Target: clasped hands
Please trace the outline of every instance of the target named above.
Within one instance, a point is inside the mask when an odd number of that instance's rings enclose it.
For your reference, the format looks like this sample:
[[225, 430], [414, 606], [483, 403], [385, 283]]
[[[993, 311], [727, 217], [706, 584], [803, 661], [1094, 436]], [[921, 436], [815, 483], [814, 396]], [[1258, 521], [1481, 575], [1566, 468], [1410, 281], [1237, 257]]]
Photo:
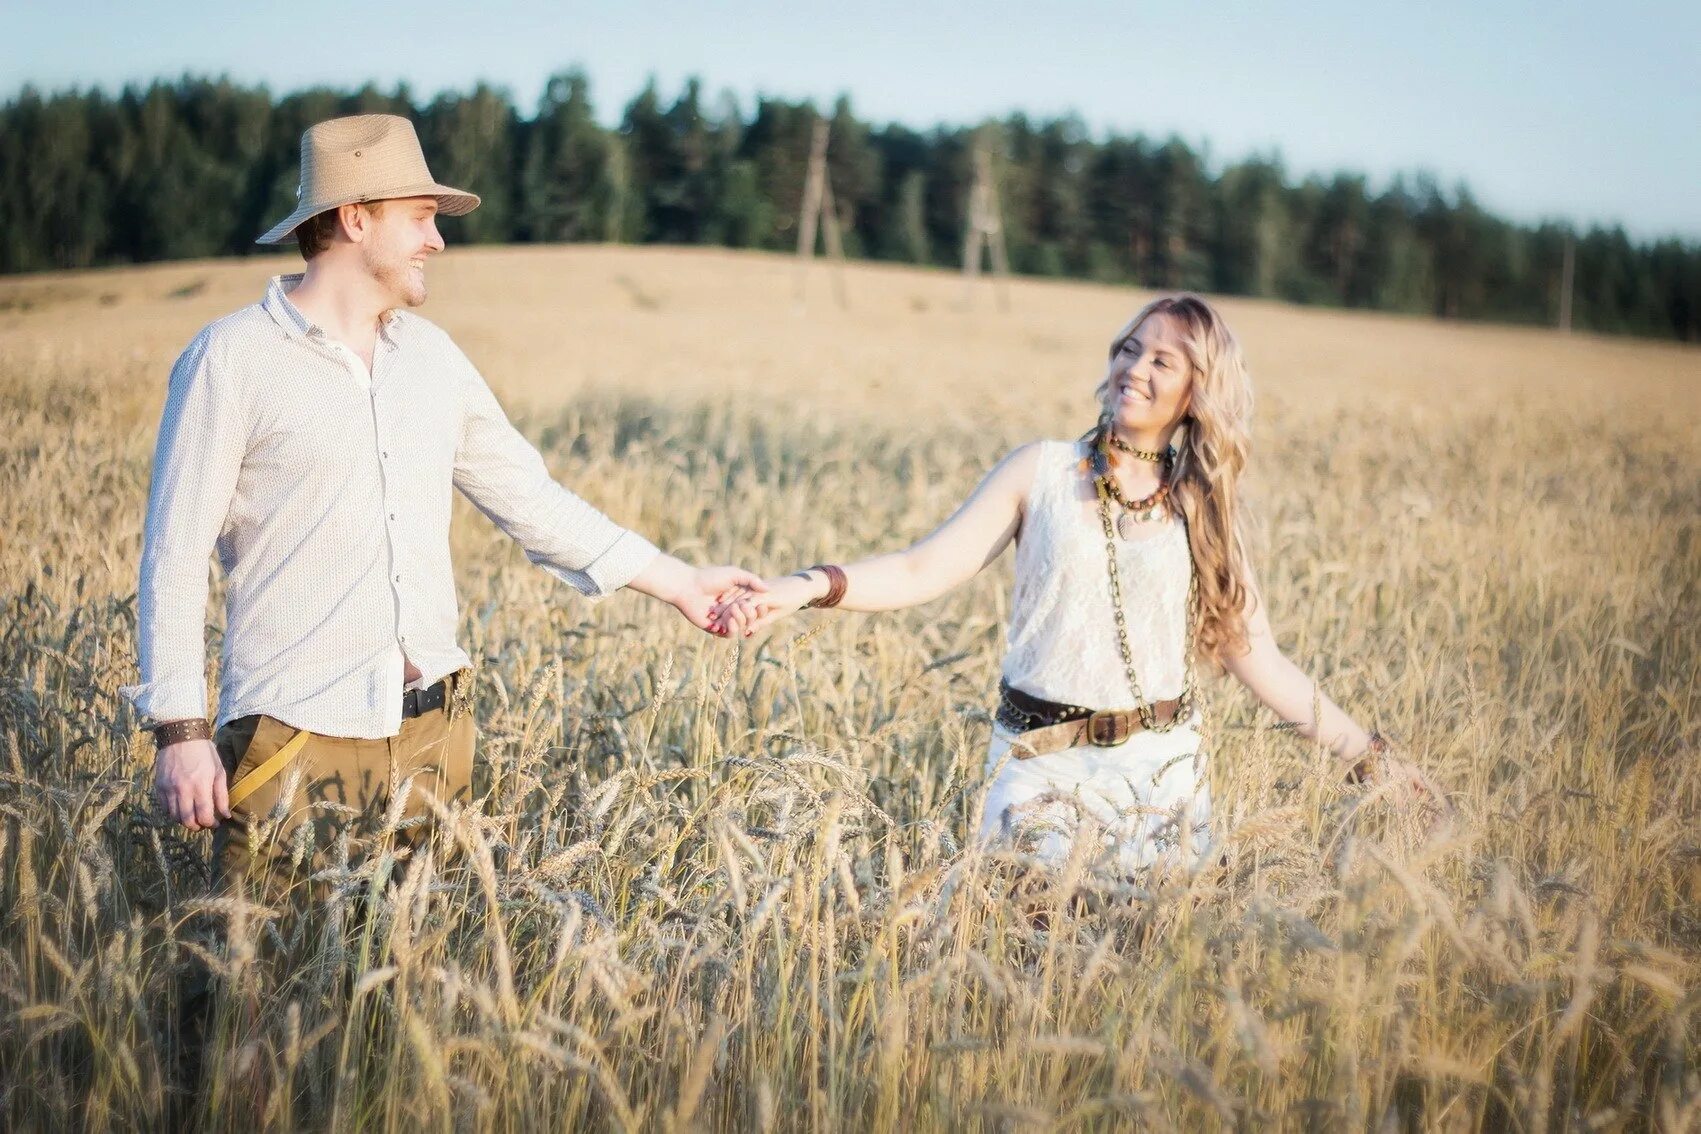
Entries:
[[710, 632], [730, 638], [747, 638], [784, 617], [827, 595], [829, 583], [823, 572], [812, 570], [764, 580], [745, 581], [731, 587], [719, 596], [708, 616]]

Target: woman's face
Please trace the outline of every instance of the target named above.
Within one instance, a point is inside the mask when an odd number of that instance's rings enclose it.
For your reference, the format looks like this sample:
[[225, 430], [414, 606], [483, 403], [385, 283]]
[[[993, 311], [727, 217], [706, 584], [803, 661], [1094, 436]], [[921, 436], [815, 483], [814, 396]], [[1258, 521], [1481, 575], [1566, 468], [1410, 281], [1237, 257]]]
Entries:
[[1151, 433], [1164, 430], [1180, 421], [1188, 409], [1194, 372], [1183, 343], [1181, 322], [1166, 311], [1148, 315], [1129, 335], [1109, 363], [1106, 407], [1114, 423], [1125, 432]]

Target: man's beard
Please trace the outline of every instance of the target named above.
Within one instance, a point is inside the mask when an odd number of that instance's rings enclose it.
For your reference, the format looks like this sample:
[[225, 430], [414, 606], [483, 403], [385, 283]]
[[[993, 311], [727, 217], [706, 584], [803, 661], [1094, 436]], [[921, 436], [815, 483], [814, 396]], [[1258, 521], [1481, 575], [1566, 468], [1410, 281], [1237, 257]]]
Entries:
[[416, 278], [410, 269], [407, 256], [391, 260], [382, 260], [369, 252], [366, 258], [366, 266], [373, 277], [397, 302], [397, 306], [416, 307], [422, 305], [427, 298], [427, 288], [422, 278]]

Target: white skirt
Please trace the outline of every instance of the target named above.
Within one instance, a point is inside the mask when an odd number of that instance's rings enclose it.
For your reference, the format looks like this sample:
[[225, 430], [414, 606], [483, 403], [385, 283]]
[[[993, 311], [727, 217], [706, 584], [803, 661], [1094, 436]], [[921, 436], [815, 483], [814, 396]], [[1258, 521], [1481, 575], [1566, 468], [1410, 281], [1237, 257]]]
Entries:
[[979, 837], [984, 841], [1009, 841], [1056, 865], [1066, 861], [1082, 824], [1097, 828], [1106, 850], [1117, 853], [1122, 870], [1132, 871], [1166, 859], [1186, 868], [1198, 867], [1209, 854], [1209, 789], [1202, 762], [1198, 717], [1165, 733], [1141, 731], [1115, 747], [1084, 746], [1020, 760], [1010, 753], [1014, 735], [995, 725], [985, 767], [990, 780]]

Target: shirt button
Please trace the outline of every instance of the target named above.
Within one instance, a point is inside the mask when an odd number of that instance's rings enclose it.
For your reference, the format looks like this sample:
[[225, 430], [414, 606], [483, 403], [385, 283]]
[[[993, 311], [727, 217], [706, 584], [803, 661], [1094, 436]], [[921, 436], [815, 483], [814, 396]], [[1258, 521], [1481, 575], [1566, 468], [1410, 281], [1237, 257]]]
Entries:
[[401, 575], [397, 574], [399, 575], [394, 576], [394, 581], [398, 583], [401, 582]]
[[390, 520], [393, 521], [397, 518], [395, 513], [391, 513], [389, 517]]

